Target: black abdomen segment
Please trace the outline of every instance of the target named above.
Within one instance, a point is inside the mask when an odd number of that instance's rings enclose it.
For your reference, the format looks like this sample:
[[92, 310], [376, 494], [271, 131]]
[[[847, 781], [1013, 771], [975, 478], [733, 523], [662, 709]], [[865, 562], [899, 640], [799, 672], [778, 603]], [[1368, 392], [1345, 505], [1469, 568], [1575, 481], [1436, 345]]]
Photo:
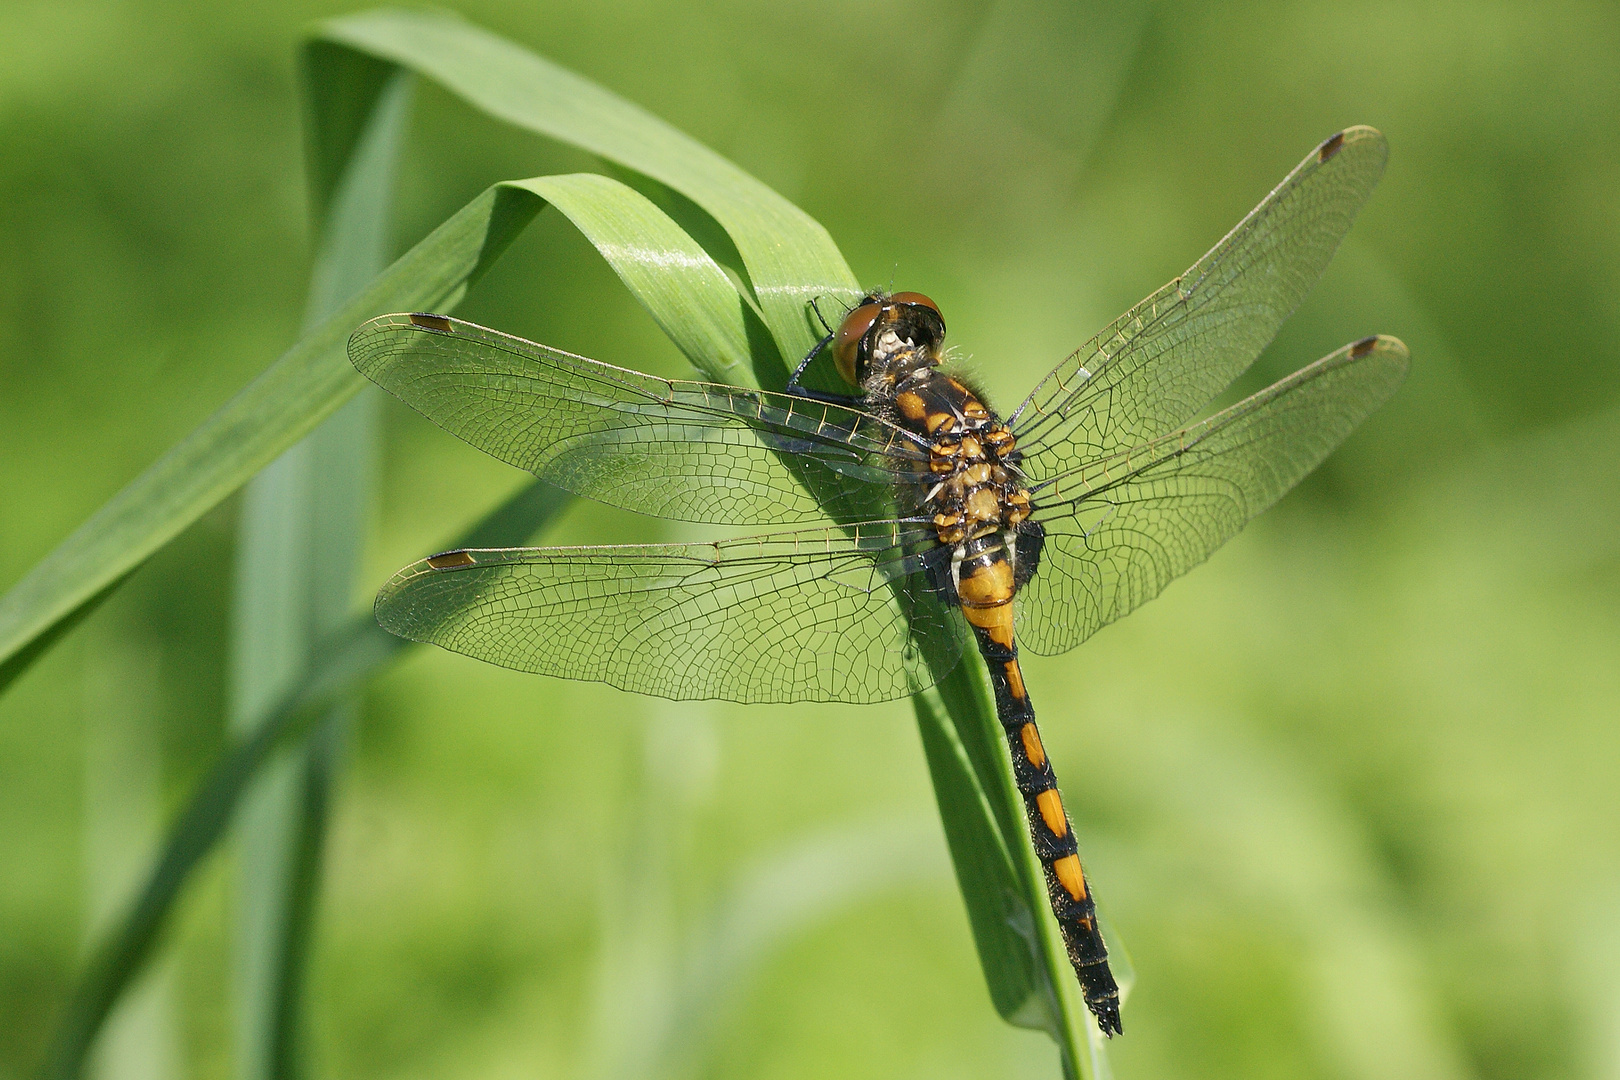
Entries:
[[994, 629], [978, 625], [968, 612], [995, 691], [998, 715], [1003, 725], [1034, 846], [1045, 870], [1049, 897], [1086, 1002], [1104, 1034], [1110, 1036], [1122, 1032], [1117, 987], [1108, 964], [1106, 948], [1097, 923], [1095, 904], [1079, 862], [1077, 841], [1058, 792], [1055, 775], [1043, 747], [1017, 659], [1016, 644], [1000, 642]]

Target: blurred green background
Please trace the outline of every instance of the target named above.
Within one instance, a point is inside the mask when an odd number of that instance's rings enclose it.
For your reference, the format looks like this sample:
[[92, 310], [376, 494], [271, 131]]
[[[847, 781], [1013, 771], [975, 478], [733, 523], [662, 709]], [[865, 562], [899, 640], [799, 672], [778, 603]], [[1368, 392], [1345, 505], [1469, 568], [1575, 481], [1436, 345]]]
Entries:
[[[1201, 255], [1320, 139], [1351, 122], [1383, 128], [1393, 147], [1387, 176], [1321, 285], [1244, 382], [1254, 387], [1372, 331], [1402, 336], [1415, 358], [1405, 389], [1295, 494], [1156, 602], [1061, 659], [1027, 658], [1028, 678], [1105, 913], [1129, 947], [1138, 976], [1111, 1059], [1118, 1077], [1620, 1077], [1620, 139], [1620, 10], [1610, 3], [827, 3], [738, 3], [459, 3], [459, 11], [649, 108], [757, 174], [826, 225], [864, 282], [927, 291], [948, 315], [953, 340], [1004, 408], [1093, 330]], [[322, 888], [310, 987], [314, 1073], [354, 1077], [651, 1075], [646, 1037], [726, 931], [767, 911], [759, 949], [681, 1060], [698, 1076], [1055, 1076], [1051, 1043], [998, 1022], [984, 991], [907, 705], [767, 707], [668, 703], [507, 672], [422, 649], [373, 686], [351, 749]], [[310, 255], [293, 55], [301, 27], [338, 5], [10, 2], [0, 52], [0, 589], [11, 584], [94, 509], [280, 353], [297, 335]], [[29, 1073], [91, 933], [128, 893], [162, 827], [222, 744], [235, 500], [172, 544], [0, 701], [0, 1078]], [[104, 1076], [230, 1076], [229, 927], [234, 881], [228, 852], [189, 891], [154, 972], [117, 1020]], [[583, 240], [552, 214], [522, 237], [459, 314], [611, 362], [675, 376], [683, 361]], [[391, 570], [432, 550], [524, 480], [389, 402], [380, 489], [358, 608]], [[592, 167], [588, 158], [504, 128], [423, 84], [400, 179], [399, 251], [495, 179]], [[581, 543], [702, 534], [579, 503], [549, 538]]]

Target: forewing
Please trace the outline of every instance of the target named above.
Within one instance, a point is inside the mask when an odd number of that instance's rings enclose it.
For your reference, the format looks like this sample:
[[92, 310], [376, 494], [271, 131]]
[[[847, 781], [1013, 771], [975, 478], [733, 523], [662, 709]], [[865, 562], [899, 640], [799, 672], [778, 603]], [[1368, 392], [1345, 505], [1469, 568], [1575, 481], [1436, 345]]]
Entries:
[[407, 566], [390, 580], [376, 599], [377, 620], [390, 632], [518, 670], [611, 684], [625, 690], [677, 699], [721, 699], [742, 702], [844, 701], [875, 702], [902, 697], [935, 681], [922, 651], [931, 655], [941, 676], [960, 651], [960, 634], [951, 613], [933, 601], [918, 570], [932, 530], [888, 521], [858, 527], [781, 533], [720, 543], [481, 550], [448, 553]]
[[926, 460], [926, 450], [908, 433], [862, 412], [785, 395], [701, 382], [664, 380], [580, 357], [463, 321], [436, 315], [386, 315], [367, 322], [350, 338], [350, 358], [357, 369], [443, 428], [483, 451], [584, 497], [655, 516], [707, 523], [788, 524], [819, 520], [861, 520], [875, 516], [912, 460]]
[[1398, 339], [1375, 336], [1345, 347], [1202, 422], [1049, 480], [1032, 490], [1036, 519], [1047, 529], [1040, 568], [1020, 592], [1020, 640], [1036, 653], [1050, 655], [1068, 651], [1098, 629], [1159, 594], [1170, 581], [1196, 565], [1291, 488], [1394, 392], [1408, 369], [1408, 351]]
[[1046, 376], [1013, 415], [1013, 430], [1025, 455], [1025, 470], [1035, 479], [1058, 475], [1086, 462], [1147, 441], [1191, 419], [1254, 361], [1320, 276], [1381, 174], [1388, 154], [1383, 135], [1370, 127], [1353, 127], [1323, 142], [1221, 241], [1186, 272], [1125, 313]]

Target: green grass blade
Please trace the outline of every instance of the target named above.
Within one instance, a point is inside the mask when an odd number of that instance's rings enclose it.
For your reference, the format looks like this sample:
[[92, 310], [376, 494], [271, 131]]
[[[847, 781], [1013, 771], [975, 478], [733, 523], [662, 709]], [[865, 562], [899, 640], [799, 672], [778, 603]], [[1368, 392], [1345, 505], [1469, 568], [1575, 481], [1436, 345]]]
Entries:
[[42, 1080], [72, 1080], [80, 1075], [88, 1049], [115, 1002], [145, 964], [169, 913], [191, 873], [218, 842], [232, 819], [242, 791], [274, 749], [301, 737], [329, 708], [350, 694], [406, 644], [358, 617], [344, 632], [322, 643], [319, 664], [306, 681], [266, 714], [264, 724], [252, 736], [232, 746], [217, 761], [167, 833], [164, 849], [134, 902], [120, 915], [108, 936], [98, 942], [74, 986], [38, 1076]]
[[[1042, 1004], [1031, 1001], [1031, 989], [1041, 981], [1028, 935], [1036, 917], [1023, 897], [1024, 889], [1003, 834], [995, 825], [996, 815], [977, 778], [965, 747], [937, 693], [915, 694], [913, 705], [950, 852], [992, 1003], [1003, 1019], [1028, 1026], [1025, 1017], [1041, 1015]], [[977, 807], [968, 800], [967, 792], [977, 797]]]
[[381, 10], [340, 18], [319, 26], [317, 39], [392, 61], [439, 83], [485, 113], [525, 129], [583, 149], [653, 179], [689, 198], [722, 225], [743, 259], [760, 309], [784, 358], [801, 358], [822, 334], [806, 304], [815, 297], [850, 298], [861, 288], [825, 229], [796, 206], [718, 154], [662, 120], [580, 76], [454, 16], [436, 12]]
[[[925, 694], [913, 699], [936, 789], [985, 976], [999, 1014], [1012, 1024], [1046, 1031], [1060, 1047], [1068, 1074], [1089, 1075], [1092, 1056], [1087, 1049], [1092, 1021], [1082, 999], [1058, 927], [1049, 912], [1044, 869], [1031, 844], [1011, 762], [983, 663], [963, 662], [940, 681], [935, 691], [951, 728], [946, 731], [939, 711]], [[953, 816], [944, 809], [947, 798], [984, 807], [976, 819], [958, 807]]]
[[[263, 712], [259, 726], [222, 753], [167, 831], [164, 847], [135, 900], [110, 924], [111, 930], [91, 948], [88, 961], [73, 988], [46, 1057], [38, 1073], [39, 1080], [70, 1080], [79, 1076], [93, 1039], [121, 994], [143, 968], [172, 908], [193, 872], [220, 841], [236, 813], [244, 792], [276, 750], [297, 743], [333, 706], [352, 695], [411, 643], [384, 632], [367, 613], [355, 616], [313, 650], [315, 661], [298, 685]], [[489, 547], [523, 543], [556, 518], [572, 496], [538, 481], [513, 496], [447, 547]]]
[[[376, 628], [367, 614], [337, 646], [315, 649], [319, 657], [337, 648], [338, 658], [312, 674], [303, 696], [283, 700], [261, 726], [222, 763], [177, 826], [167, 853], [117, 938], [101, 949], [75, 995], [45, 1076], [72, 1076], [85, 1044], [148, 949], [162, 919], [188, 873], [214, 843], [244, 784], [262, 765], [276, 739], [284, 743], [303, 737], [316, 717], [341, 698], [329, 685], [341, 673], [353, 669], [341, 686], [351, 688], [394, 653], [379, 646], [404, 644]], [[551, 197], [600, 246], [617, 272], [699, 366], [721, 370], [747, 356], [744, 308], [731, 282], [694, 243], [636, 191], [599, 175], [543, 178], [498, 187], [496, 199], [521, 203], [503, 217], [526, 222], [541, 204], [531, 197]], [[567, 496], [538, 483], [455, 546], [497, 546], [521, 541], [560, 507]], [[680, 288], [670, 286], [672, 264], [681, 268], [675, 276], [691, 278]]]
[[[139, 620], [117, 612], [100, 623], [89, 647], [93, 658], [85, 669], [85, 752], [83, 836], [87, 946], [104, 934], [108, 923], [140, 885], [150, 857], [161, 842], [164, 810], [162, 797], [161, 672], [165, 649], [145, 631]], [[171, 961], [153, 964], [130, 988], [102, 1031], [85, 1072], [95, 1080], [143, 1080], [173, 1072], [178, 1057], [175, 964]]]
[[[378, 398], [370, 391], [349, 402], [253, 480], [247, 489], [239, 535], [231, 662], [233, 680], [230, 725], [239, 734], [259, 726], [261, 712], [308, 664], [314, 643], [346, 621], [363, 539], [376, 437]], [[330, 710], [313, 737], [269, 766], [246, 795], [237, 837], [240, 847], [233, 944], [236, 1074], [243, 1080], [268, 1080], [300, 1074], [299, 1036], [304, 967], [316, 898], [328, 810], [353, 709], [345, 702]], [[372, 99], [372, 112], [349, 147], [350, 157], [325, 197], [325, 211], [304, 324], [317, 325], [365, 287], [386, 265], [390, 211], [397, 160], [409, 119], [410, 75], [396, 70]], [[328, 171], [317, 161], [315, 184]]]

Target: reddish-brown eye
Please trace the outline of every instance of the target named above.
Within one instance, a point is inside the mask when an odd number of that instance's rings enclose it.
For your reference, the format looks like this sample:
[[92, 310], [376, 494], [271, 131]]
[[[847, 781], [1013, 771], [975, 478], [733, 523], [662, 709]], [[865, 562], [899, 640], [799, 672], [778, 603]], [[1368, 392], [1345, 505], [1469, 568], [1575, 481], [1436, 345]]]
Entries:
[[840, 324], [833, 343], [833, 360], [842, 377], [851, 385], [860, 385], [857, 369], [857, 356], [861, 341], [874, 324], [880, 313], [880, 305], [876, 303], [865, 303], [851, 311]]
[[935, 302], [925, 295], [917, 292], [901, 292], [890, 296], [890, 302], [896, 304], [904, 304], [922, 306], [930, 309], [943, 320], [942, 314]]

